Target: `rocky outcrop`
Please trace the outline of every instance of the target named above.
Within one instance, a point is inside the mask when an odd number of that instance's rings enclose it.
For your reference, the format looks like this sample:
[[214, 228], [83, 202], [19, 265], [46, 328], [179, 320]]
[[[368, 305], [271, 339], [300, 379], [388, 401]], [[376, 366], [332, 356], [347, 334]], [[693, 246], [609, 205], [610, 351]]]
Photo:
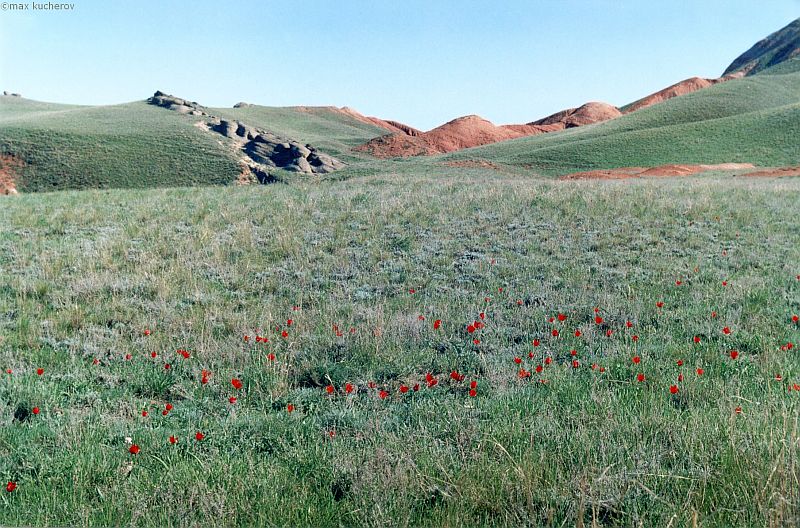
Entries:
[[[292, 139], [284, 138], [265, 130], [234, 120], [219, 118], [208, 113], [206, 108], [196, 103], [157, 91], [147, 102], [154, 105], [184, 114], [208, 117], [204, 124], [201, 120], [199, 125], [207, 130], [218, 134], [230, 140], [230, 145], [242, 154], [241, 162], [246, 169], [238, 181], [243, 182], [256, 180], [262, 183], [268, 183], [276, 179], [270, 171], [276, 169], [305, 174], [322, 174], [329, 173], [344, 167], [344, 163], [322, 152], [308, 144], [304, 145]], [[237, 103], [237, 109], [249, 104]]]
[[741, 72], [745, 75], [752, 75], [800, 55], [800, 17], [783, 28], [771, 34], [758, 42], [734, 60], [724, 72], [723, 76], [736, 72]]
[[181, 114], [198, 115], [206, 116], [205, 108], [200, 105], [196, 102], [192, 102], [164, 93], [160, 91], [156, 91], [153, 96], [147, 99], [148, 103], [181, 113]]
[[21, 94], [17, 93], [13, 93], [6, 91], [4, 91], [3, 94], [5, 96], [17, 97], [21, 97]]

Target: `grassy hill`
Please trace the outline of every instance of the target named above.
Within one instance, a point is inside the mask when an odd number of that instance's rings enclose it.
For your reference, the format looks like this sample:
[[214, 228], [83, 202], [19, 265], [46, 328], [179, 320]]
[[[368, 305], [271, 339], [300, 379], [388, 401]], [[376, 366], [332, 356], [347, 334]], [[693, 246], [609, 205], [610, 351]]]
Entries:
[[237, 120], [253, 126], [270, 130], [279, 135], [290, 137], [304, 143], [309, 143], [344, 162], [365, 159], [365, 155], [351, 152], [351, 148], [374, 138], [388, 133], [385, 129], [359, 121], [348, 115], [329, 107], [272, 107], [251, 105], [243, 108], [217, 108], [209, 109], [209, 113], [225, 118]]
[[[124, 188], [231, 184], [241, 171], [235, 154], [220, 142], [220, 137], [193, 126], [202, 118], [177, 113], [140, 102], [109, 106], [76, 106], [45, 103], [14, 97], [1, 97], [0, 102], [0, 154], [17, 156], [25, 164], [17, 178], [17, 187], [22, 193], [63, 189]], [[360, 159], [348, 154], [350, 148], [386, 131], [325, 108], [300, 109], [257, 107], [239, 109], [213, 109], [211, 113], [270, 130], [281, 136], [309, 143], [346, 161]]]
[[447, 160], [482, 159], [535, 170], [544, 174], [557, 175], [581, 170], [627, 166], [651, 166], [670, 163], [704, 163], [751, 162], [757, 165], [772, 166], [800, 163], [800, 151], [796, 138], [800, 136], [800, 73], [792, 72], [797, 62], [792, 61], [781, 68], [762, 74], [723, 83], [655, 105], [604, 123], [543, 135], [523, 138], [462, 151], [445, 156]]
[[752, 75], [800, 55], [800, 17], [783, 28], [769, 35], [755, 44], [749, 49], [734, 60], [722, 75], [725, 75], [739, 71], [743, 71], [748, 75]]

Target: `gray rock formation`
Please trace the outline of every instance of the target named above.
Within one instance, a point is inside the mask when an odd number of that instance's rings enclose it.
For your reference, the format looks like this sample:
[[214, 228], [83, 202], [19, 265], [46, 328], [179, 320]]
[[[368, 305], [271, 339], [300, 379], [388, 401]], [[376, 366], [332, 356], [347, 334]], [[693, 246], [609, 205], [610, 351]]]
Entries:
[[[276, 180], [269, 172], [270, 168], [305, 174], [322, 174], [332, 172], [345, 166], [345, 164], [307, 144], [303, 145], [297, 141], [280, 137], [270, 132], [233, 120], [220, 118], [207, 113], [206, 108], [195, 102], [191, 102], [156, 90], [154, 95], [147, 100], [148, 103], [183, 114], [207, 116], [206, 126], [208, 130], [215, 132], [233, 141], [233, 145], [240, 149], [249, 159], [247, 166], [260, 183], [267, 183]], [[246, 103], [237, 103], [236, 108], [250, 106]]]

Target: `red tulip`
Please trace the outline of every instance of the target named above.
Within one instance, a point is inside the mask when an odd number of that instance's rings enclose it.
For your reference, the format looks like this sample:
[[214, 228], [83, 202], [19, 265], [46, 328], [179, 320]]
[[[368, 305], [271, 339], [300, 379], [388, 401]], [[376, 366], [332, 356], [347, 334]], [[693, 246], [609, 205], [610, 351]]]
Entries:
[[664, 304], [662, 301], [658, 301], [656, 304], [657, 308], [663, 308]]
[[577, 337], [580, 337], [582, 334], [580, 330], [576, 330], [574, 334], [576, 338]]
[[8, 481], [6, 488], [6, 491], [9, 493], [13, 492], [17, 487], [17, 483], [12, 481]]
[[679, 391], [678, 387], [676, 385], [672, 385], [669, 390], [672, 395], [677, 394]]
[[40, 411], [39, 407], [35, 407], [32, 409], [32, 413], [35, 415], [37, 415], [41, 412]]
[[514, 361], [516, 364], [520, 364], [522, 363], [522, 359], [520, 357], [516, 357], [515, 356]]
[[723, 328], [722, 332], [726, 335], [730, 335], [731, 331], [729, 327], [728, 328], [727, 326]]
[[229, 399], [229, 403], [232, 404], [236, 404], [237, 402], [237, 398], [235, 397], [230, 397]]
[[644, 382], [645, 380], [645, 376], [643, 373], [639, 373], [637, 376], [637, 381], [640, 382]]
[[696, 372], [698, 376], [702, 376], [704, 374], [704, 370], [701, 368], [697, 368]]
[[409, 387], [403, 384], [402, 384], [399, 389], [399, 391], [403, 394], [407, 393], [409, 389]]
[[534, 347], [538, 347], [541, 344], [539, 339], [534, 339], [532, 343]]
[[198, 442], [203, 440], [205, 437], [205, 435], [201, 432], [198, 431], [195, 436], [195, 437]]
[[567, 318], [567, 316], [561, 313], [559, 313], [558, 316], [557, 315], [559, 321], [562, 322], [566, 320]]
[[628, 328], [632, 328], [633, 324], [630, 320], [626, 321], [626, 327]]
[[736, 350], [731, 350], [729, 354], [730, 354], [730, 358], [735, 361], [738, 357], [739, 356], [739, 352]]
[[558, 337], [559, 335], [559, 331], [557, 329], [553, 329], [551, 333], [552, 336], [554, 337]]
[[165, 406], [165, 408], [168, 412], [169, 411], [173, 410], [174, 407], [173, 406], [171, 403], [167, 403]]
[[335, 390], [334, 386], [329, 384], [326, 388], [325, 391], [326, 389], [327, 394], [334, 394]]
[[345, 392], [348, 394], [352, 393], [354, 390], [354, 386], [350, 383], [346, 383], [345, 386]]
[[234, 378], [231, 381], [231, 383], [236, 390], [237, 388], [237, 390], [242, 388], [243, 384], [240, 379]]
[[632, 359], [633, 363], [635, 364], [639, 364], [641, 360], [642, 359], [638, 356], [634, 356]]
[[143, 417], [147, 417], [148, 415], [148, 411], [146, 410], [142, 410], [141, 415]]
[[138, 454], [140, 451], [139, 445], [133, 444], [129, 447], [129, 452], [134, 455]]
[[170, 436], [169, 439], [170, 444], [175, 444], [177, 442], [177, 438], [174, 436]]
[[44, 371], [44, 369], [42, 368], [38, 368], [36, 372], [39, 376], [43, 375]]
[[436, 319], [438, 320], [435, 320], [433, 326], [434, 330], [436, 330], [440, 328], [441, 324], [441, 320], [440, 319]]
[[701, 338], [698, 336], [694, 336], [693, 341], [695, 342], [693, 343], [699, 344], [701, 342]]
[[295, 409], [294, 405], [290, 403], [288, 404], [287, 405], [287, 413], [292, 413]]
[[599, 325], [603, 323], [603, 318], [599, 316], [596, 316], [595, 318], [595, 322], [598, 326]]
[[470, 397], [476, 397], [477, 395], [477, 390], [475, 389], [470, 389], [469, 394]]
[[379, 392], [379, 396], [382, 400], [389, 396], [389, 394], [386, 390], [382, 390]]

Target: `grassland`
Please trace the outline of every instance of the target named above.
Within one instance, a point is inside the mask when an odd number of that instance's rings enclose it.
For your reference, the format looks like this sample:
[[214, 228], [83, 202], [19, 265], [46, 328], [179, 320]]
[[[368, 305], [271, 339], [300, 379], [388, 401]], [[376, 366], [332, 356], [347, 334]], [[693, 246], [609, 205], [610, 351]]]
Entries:
[[[710, 526], [790, 526], [800, 523], [798, 410], [800, 374], [797, 346], [800, 332], [790, 315], [800, 312], [800, 227], [796, 221], [800, 181], [734, 178], [720, 174], [676, 181], [558, 182], [477, 170], [397, 164], [410, 170], [338, 181], [241, 188], [187, 188], [27, 194], [3, 201], [0, 210], [0, 365], [5, 373], [0, 381], [0, 478], [18, 483], [16, 491], [0, 493], [0, 525], [307, 525], [322, 526], [489, 525]], [[439, 381], [432, 389], [425, 384], [428, 372]], [[126, 437], [142, 449], [132, 456]], [[475, 320], [485, 327], [468, 333]]]

